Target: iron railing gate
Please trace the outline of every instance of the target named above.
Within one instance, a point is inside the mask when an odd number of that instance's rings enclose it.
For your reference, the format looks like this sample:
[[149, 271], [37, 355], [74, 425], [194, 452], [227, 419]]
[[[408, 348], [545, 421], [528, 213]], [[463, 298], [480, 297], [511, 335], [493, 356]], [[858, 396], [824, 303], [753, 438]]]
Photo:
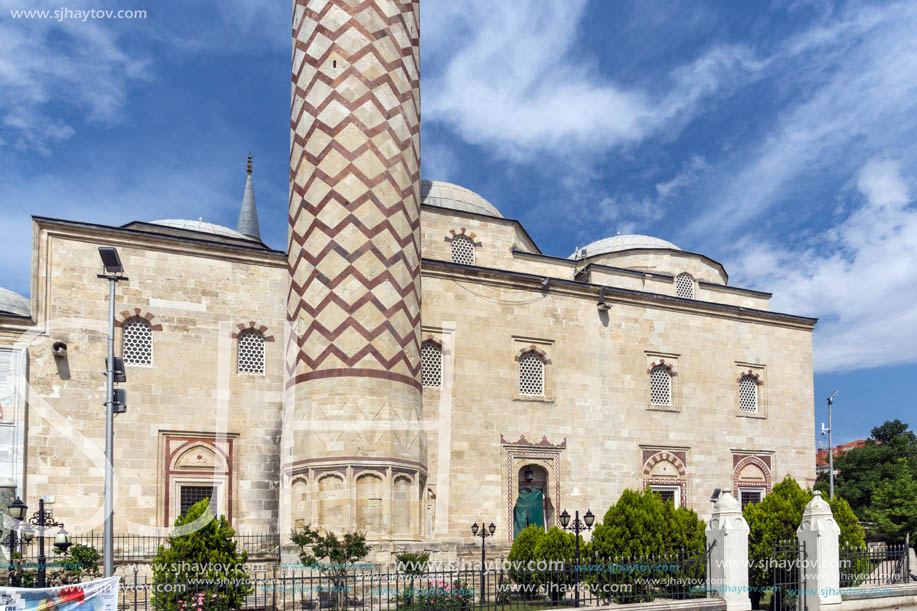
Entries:
[[774, 551], [771, 564], [772, 580], [771, 600], [770, 609], [774, 611], [807, 611], [807, 598], [805, 574], [806, 560], [805, 543], [791, 540], [777, 542], [774, 546]]

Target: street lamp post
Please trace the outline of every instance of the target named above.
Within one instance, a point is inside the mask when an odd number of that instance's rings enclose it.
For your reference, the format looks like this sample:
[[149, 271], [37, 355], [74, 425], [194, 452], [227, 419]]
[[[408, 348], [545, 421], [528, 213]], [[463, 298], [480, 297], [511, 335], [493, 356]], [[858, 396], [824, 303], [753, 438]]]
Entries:
[[486, 593], [485, 582], [485, 538], [493, 535], [496, 529], [495, 525], [491, 522], [489, 526], [485, 528], [484, 525], [483, 519], [480, 528], [476, 522], [471, 526], [472, 534], [481, 538], [481, 589], [480, 600], [483, 607], [485, 600]]
[[826, 428], [822, 422], [822, 435], [828, 434], [828, 450], [829, 472], [829, 495], [832, 500], [834, 497], [834, 476], [833, 457], [834, 453], [833, 440], [832, 408], [833, 404], [833, 399], [837, 394], [839, 390], [834, 390], [831, 395], [827, 398], [828, 412], [828, 428]]
[[[30, 523], [36, 526], [39, 539], [38, 571], [36, 583], [36, 587], [41, 588], [46, 587], [46, 561], [44, 543], [44, 533], [48, 528], [59, 527], [59, 532], [55, 534], [54, 546], [63, 552], [67, 551], [71, 545], [69, 534], [64, 529], [64, 523], [55, 521], [50, 510], [46, 511], [44, 507], [44, 498], [40, 498], [39, 503], [39, 509], [28, 521], [24, 530], [22, 539], [24, 543], [29, 544], [32, 538], [32, 532], [27, 525]], [[27, 507], [22, 503], [21, 510], [21, 515], [25, 515]]]
[[128, 280], [123, 274], [123, 267], [117, 251], [114, 247], [99, 247], [99, 252], [105, 273], [97, 276], [109, 280], [109, 300], [108, 345], [106, 367], [106, 433], [104, 497], [103, 558], [103, 577], [111, 577], [113, 573], [113, 526], [112, 522], [113, 506], [113, 448], [114, 388], [116, 364], [114, 354], [114, 324], [116, 283], [121, 280]]
[[578, 509], [575, 512], [575, 516], [571, 525], [570, 520], [570, 516], [565, 509], [560, 516], [561, 524], [564, 530], [571, 530], [575, 535], [576, 542], [575, 577], [574, 590], [575, 594], [574, 607], [579, 607], [579, 577], [580, 555], [579, 537], [580, 532], [591, 530], [595, 517], [589, 509], [580, 521]]

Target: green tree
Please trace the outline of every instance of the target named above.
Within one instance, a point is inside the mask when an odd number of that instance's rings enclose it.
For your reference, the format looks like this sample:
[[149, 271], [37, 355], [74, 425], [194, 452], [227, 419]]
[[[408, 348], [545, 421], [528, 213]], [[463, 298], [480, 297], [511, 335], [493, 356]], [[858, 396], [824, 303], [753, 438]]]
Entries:
[[527, 599], [531, 597], [533, 593], [529, 587], [537, 583], [535, 572], [529, 568], [535, 560], [535, 548], [545, 534], [541, 528], [535, 525], [530, 525], [519, 532], [513, 543], [507, 558], [510, 564], [510, 577], [514, 583], [524, 586], [522, 589], [523, 597]]
[[[539, 538], [533, 549], [534, 560], [538, 563], [545, 563], [535, 572], [535, 579], [546, 589], [552, 601], [558, 601], [563, 598], [566, 590], [575, 583], [575, 573], [574, 569], [576, 537], [572, 533], [567, 533], [555, 526]], [[584, 543], [580, 540], [581, 551], [585, 547]]]
[[[706, 542], [704, 532], [705, 524], [694, 511], [681, 507], [676, 509], [671, 502], [664, 502], [660, 496], [651, 490], [640, 492], [625, 490], [619, 499], [606, 513], [602, 523], [596, 527], [588, 548], [591, 563], [609, 566], [632, 563], [644, 565], [667, 564], [671, 557], [698, 559], [706, 552]], [[645, 583], [652, 578], [664, 586], [666, 580], [675, 577], [669, 569], [661, 570], [631, 571], [631, 567], [622, 567], [622, 570], [597, 572], [587, 577], [587, 582], [604, 585], [628, 584], [630, 588], [629, 599], [652, 601], [656, 590]], [[700, 576], [706, 563], [694, 561], [687, 565], [692, 576]]]
[[[837, 473], [835, 477], [835, 494], [846, 499], [857, 516], [863, 519], [872, 502], [874, 491], [881, 482], [893, 479], [896, 475], [899, 461], [904, 460], [912, 475], [917, 476], [917, 436], [909, 429], [908, 425], [896, 419], [885, 423], [872, 429], [870, 438], [862, 448], [855, 448], [835, 457], [834, 463]], [[826, 493], [829, 487], [827, 473], [819, 476], [816, 488]]]
[[[775, 485], [770, 493], [759, 503], [746, 505], [743, 514], [750, 528], [749, 543], [750, 586], [759, 588], [772, 585], [774, 567], [770, 566], [778, 543], [788, 541], [793, 543], [797, 541], [797, 529], [801, 523], [806, 504], [813, 498], [813, 492], [804, 490], [794, 479], [787, 475], [782, 481]], [[828, 501], [840, 529], [840, 543], [860, 546], [864, 544], [864, 532], [846, 501], [839, 497]]]
[[186, 584], [187, 590], [183, 592], [155, 590], [153, 597], [154, 608], [163, 611], [177, 611], [180, 607], [203, 601], [207, 609], [224, 610], [242, 608], [247, 595], [252, 591], [244, 567], [247, 560], [247, 552], [238, 552], [233, 537], [235, 533], [224, 516], [215, 517], [209, 506], [209, 499], [204, 499], [193, 506], [175, 521], [175, 528], [189, 525], [200, 519], [204, 526], [186, 534], [171, 534], [168, 539], [168, 546], [160, 546], [152, 565], [154, 584]]
[[877, 533], [887, 541], [897, 543], [904, 542], [907, 533], [917, 534], [917, 480], [912, 473], [905, 460], [901, 459], [896, 463], [892, 477], [883, 481], [875, 488], [871, 505], [866, 511], [866, 519], [875, 523]]
[[333, 532], [327, 531], [321, 533], [307, 525], [299, 531], [293, 531], [291, 542], [300, 548], [299, 558], [301, 563], [306, 566], [318, 569], [322, 574], [328, 577], [332, 585], [331, 599], [336, 609], [343, 609], [346, 603], [347, 577], [354, 564], [368, 555], [370, 548], [366, 543], [365, 535], [361, 533], [345, 533], [341, 540]]

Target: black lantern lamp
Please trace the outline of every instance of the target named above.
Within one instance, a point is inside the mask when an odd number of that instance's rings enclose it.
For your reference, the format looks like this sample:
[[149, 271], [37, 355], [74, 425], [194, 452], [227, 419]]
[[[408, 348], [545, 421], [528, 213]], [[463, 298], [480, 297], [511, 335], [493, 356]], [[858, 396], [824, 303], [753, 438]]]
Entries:
[[20, 521], [24, 520], [27, 512], [27, 507], [18, 496], [12, 503], [8, 508], [8, 512], [11, 517], [15, 520]]
[[72, 544], [69, 534], [62, 526], [61, 528], [55, 536], [54, 542], [54, 546], [63, 553], [66, 553], [69, 548]]
[[25, 523], [21, 530], [21, 536], [22, 540], [26, 545], [30, 544], [34, 536], [34, 531], [28, 523]]

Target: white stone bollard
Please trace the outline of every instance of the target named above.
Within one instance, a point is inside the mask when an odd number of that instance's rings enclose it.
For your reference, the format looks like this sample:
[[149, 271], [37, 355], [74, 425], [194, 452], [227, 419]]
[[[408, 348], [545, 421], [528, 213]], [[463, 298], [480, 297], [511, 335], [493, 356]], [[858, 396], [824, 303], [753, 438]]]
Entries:
[[751, 609], [748, 587], [748, 543], [749, 527], [743, 516], [739, 502], [728, 492], [722, 492], [714, 506], [711, 518], [705, 530], [708, 549], [712, 544], [708, 576], [711, 592], [726, 602], [727, 611], [747, 611]]
[[806, 505], [801, 523], [797, 530], [798, 542], [805, 545], [806, 561], [803, 565], [804, 584], [807, 606], [810, 611], [817, 611], [821, 609], [839, 609], [841, 604], [839, 580], [839, 539], [840, 529], [827, 502], [822, 498], [820, 492], [816, 491], [812, 500]]

